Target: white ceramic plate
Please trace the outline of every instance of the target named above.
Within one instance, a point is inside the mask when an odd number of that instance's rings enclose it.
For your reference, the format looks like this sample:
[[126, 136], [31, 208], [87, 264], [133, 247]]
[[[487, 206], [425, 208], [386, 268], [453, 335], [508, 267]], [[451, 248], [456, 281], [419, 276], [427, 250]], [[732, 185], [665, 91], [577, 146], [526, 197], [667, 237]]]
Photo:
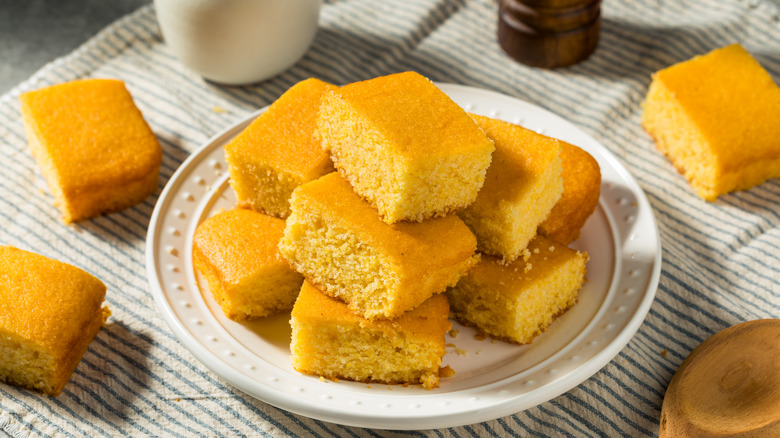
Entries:
[[221, 209], [231, 209], [235, 203], [229, 184], [222, 146], [247, 126], [263, 109], [215, 136], [183, 163], [165, 187], [152, 216], [147, 241], [147, 269], [153, 295], [165, 320], [186, 348], [216, 374], [243, 391], [266, 402], [295, 413], [340, 424], [389, 429], [423, 429], [455, 426], [485, 421], [522, 411], [558, 396], [586, 380], [617, 355], [638, 329], [651, 305], [659, 279], [661, 263], [659, 235], [651, 207], [637, 183], [612, 154], [590, 136], [558, 116], [526, 102], [497, 93], [464, 86], [441, 84], [441, 88], [467, 111], [500, 118], [580, 146], [596, 158], [601, 167], [603, 181], [599, 206], [572, 247], [589, 252], [587, 282], [580, 293], [578, 304], [553, 323], [548, 331], [526, 346], [476, 339], [474, 330], [454, 324], [460, 333], [446, 340], [451, 344], [443, 362], [455, 369], [455, 376], [441, 379], [440, 388], [428, 391], [414, 385], [408, 387], [325, 380], [295, 372], [289, 362], [289, 313], [250, 323], [236, 323], [225, 317], [193, 269], [191, 238], [198, 223]]

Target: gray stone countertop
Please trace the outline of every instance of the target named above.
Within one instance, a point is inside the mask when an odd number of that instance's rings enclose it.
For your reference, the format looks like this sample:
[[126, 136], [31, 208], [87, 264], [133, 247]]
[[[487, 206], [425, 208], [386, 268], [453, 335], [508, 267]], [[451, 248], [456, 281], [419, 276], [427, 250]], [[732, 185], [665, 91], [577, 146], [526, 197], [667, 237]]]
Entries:
[[[59, 57], [69, 53], [110, 23], [148, 3], [153, 0], [0, 0], [0, 96], [27, 78], [45, 64]], [[780, 0], [769, 0], [779, 5]]]
[[48, 62], [69, 53], [113, 21], [137, 9], [152, 0], [0, 0], [0, 95], [5, 93], [19, 83], [23, 81]]

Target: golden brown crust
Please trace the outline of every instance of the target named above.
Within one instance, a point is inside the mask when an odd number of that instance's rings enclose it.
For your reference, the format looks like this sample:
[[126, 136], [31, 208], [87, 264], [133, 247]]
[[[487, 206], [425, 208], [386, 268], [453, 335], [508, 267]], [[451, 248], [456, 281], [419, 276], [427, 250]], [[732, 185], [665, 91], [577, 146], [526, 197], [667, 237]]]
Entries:
[[578, 238], [581, 229], [595, 210], [600, 196], [601, 175], [598, 163], [590, 154], [578, 147], [562, 141], [561, 153], [562, 175], [564, 187], [563, 195], [553, 208], [547, 218], [538, 228], [538, 232], [562, 244], [567, 245]]
[[51, 392], [46, 392], [47, 395], [56, 396], [60, 394], [62, 390], [69, 380], [88, 348], [92, 341], [97, 335], [101, 327], [103, 327], [107, 319], [111, 313], [107, 306], [98, 310], [98, 314], [90, 320], [79, 330], [82, 336], [74, 340], [71, 344], [66, 347], [67, 355], [63, 362], [60, 373], [56, 374], [56, 379]]
[[[16, 340], [10, 344], [0, 343], [0, 348], [4, 353], [0, 358], [0, 368], [13, 372], [20, 367], [30, 370], [40, 370], [35, 381], [26, 381], [25, 375], [32, 379], [30, 372], [17, 372], [13, 383], [33, 388], [53, 396], [58, 395], [69, 379], [91, 342], [110, 313], [103, 305], [106, 288], [101, 281], [79, 268], [39, 255], [8, 246], [0, 246], [0, 332]], [[2, 363], [9, 357], [16, 357], [21, 363]]]
[[162, 153], [159, 142], [133, 101], [132, 97], [120, 80], [88, 79], [69, 82], [25, 93], [20, 96], [21, 109], [31, 150], [48, 184], [56, 205], [63, 212], [63, 220], [68, 223], [127, 208], [144, 200], [156, 190]]
[[276, 246], [284, 233], [285, 220], [252, 210], [237, 208], [210, 217], [198, 225], [192, 238], [195, 267], [207, 281], [210, 292], [228, 318], [237, 321], [267, 316], [290, 308], [304, 278], [293, 271]]
[[740, 44], [733, 44], [664, 68], [654, 74], [642, 107], [641, 124], [653, 139], [659, 151], [665, 155], [704, 201], [715, 201], [720, 195], [737, 190], [746, 190], [771, 178], [780, 176], [780, 144], [776, 141], [780, 133], [780, 126], [772, 116], [780, 112], [780, 89], [765, 69]]

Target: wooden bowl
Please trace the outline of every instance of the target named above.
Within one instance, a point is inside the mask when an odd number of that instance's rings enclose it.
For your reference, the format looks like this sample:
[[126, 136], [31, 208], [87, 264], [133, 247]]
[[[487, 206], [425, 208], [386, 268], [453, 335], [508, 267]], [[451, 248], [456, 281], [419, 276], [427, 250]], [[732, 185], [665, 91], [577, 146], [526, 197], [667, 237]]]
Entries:
[[780, 437], [780, 320], [768, 319], [745, 322], [723, 330], [709, 338], [691, 352], [679, 368], [668, 386], [662, 407], [659, 438], [688, 437]]

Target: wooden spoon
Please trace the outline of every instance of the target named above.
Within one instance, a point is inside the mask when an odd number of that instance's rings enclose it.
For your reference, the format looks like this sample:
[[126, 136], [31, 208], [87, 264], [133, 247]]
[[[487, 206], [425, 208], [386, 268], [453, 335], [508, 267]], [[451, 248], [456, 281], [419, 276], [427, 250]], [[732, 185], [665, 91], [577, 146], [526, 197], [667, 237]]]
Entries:
[[745, 322], [723, 330], [709, 338], [691, 352], [679, 368], [668, 386], [662, 407], [659, 438], [686, 437], [780, 437], [780, 320], [768, 319]]

